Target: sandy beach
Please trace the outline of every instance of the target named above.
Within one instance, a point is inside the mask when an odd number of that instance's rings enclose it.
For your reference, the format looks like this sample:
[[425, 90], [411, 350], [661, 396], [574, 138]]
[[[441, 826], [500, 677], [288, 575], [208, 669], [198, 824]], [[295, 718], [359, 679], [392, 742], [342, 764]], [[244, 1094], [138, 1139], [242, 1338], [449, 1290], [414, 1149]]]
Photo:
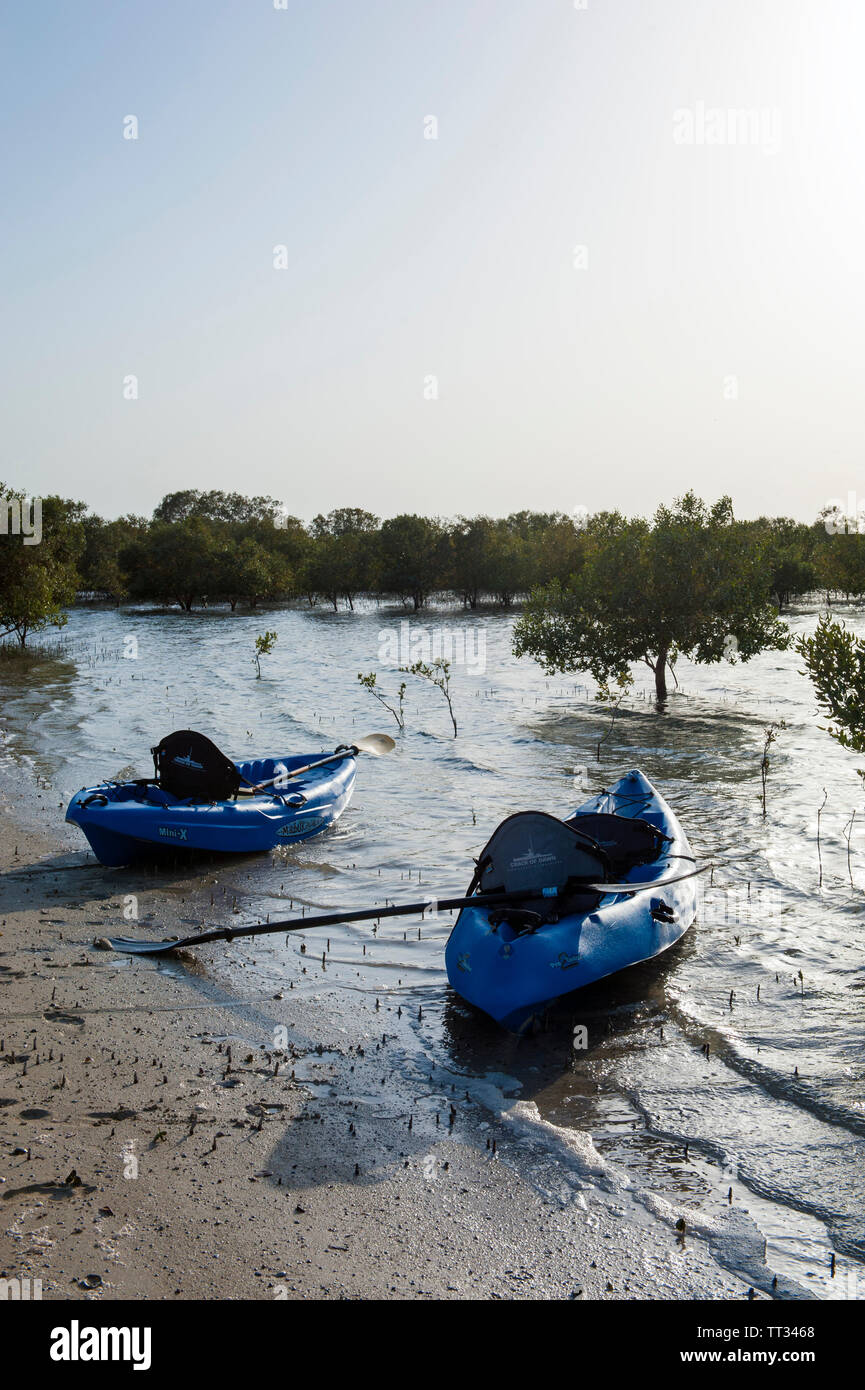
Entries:
[[166, 892], [151, 872], [111, 877], [59, 827], [56, 841], [18, 823], [12, 811], [25, 771], [7, 773], [3, 790], [0, 972], [3, 988], [0, 1088], [0, 1266], [5, 1277], [41, 1279], [44, 1299], [291, 1299], [310, 1298], [601, 1299], [741, 1299], [752, 1284], [771, 1291], [772, 1272], [746, 1249], [743, 1275], [719, 1267], [717, 1230], [676, 1229], [677, 1211], [635, 1202], [586, 1142], [539, 1125], [532, 1105], [480, 1106], [452, 1081], [408, 1075], [386, 1002], [360, 1007], [351, 1023], [292, 995], [290, 979], [276, 997], [250, 994], [221, 978], [227, 956], [213, 951], [157, 964], [93, 948], [98, 937], [131, 932], [124, 910], [137, 897], [137, 932], [181, 933], [207, 898], [206, 872]]

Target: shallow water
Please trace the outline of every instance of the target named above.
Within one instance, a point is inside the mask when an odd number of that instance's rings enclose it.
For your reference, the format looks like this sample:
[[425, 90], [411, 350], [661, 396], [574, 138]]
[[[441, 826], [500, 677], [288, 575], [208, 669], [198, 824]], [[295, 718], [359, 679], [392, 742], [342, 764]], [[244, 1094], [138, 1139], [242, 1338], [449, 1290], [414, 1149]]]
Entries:
[[[583, 678], [550, 678], [509, 652], [513, 615], [434, 612], [409, 620], [401, 610], [368, 607], [355, 613], [283, 610], [247, 614], [78, 609], [71, 614], [60, 653], [0, 663], [6, 757], [27, 760], [43, 795], [27, 812], [60, 827], [65, 803], [77, 788], [127, 769], [150, 771], [149, 747], [173, 727], [198, 727], [235, 757], [332, 748], [358, 734], [382, 728], [398, 737], [395, 755], [361, 761], [354, 801], [336, 828], [318, 840], [228, 865], [201, 864], [199, 872], [220, 879], [211, 919], [251, 922], [299, 910], [326, 910], [464, 891], [476, 855], [496, 824], [516, 808], [540, 807], [562, 814], [636, 765], [656, 781], [683, 821], [695, 850], [719, 866], [703, 886], [698, 924], [667, 955], [566, 1000], [546, 1035], [517, 1042], [464, 1007], [447, 986], [442, 956], [451, 918], [398, 921], [262, 940], [246, 952], [246, 980], [271, 991], [291, 979], [295, 989], [315, 995], [325, 987], [350, 1011], [360, 996], [400, 1003], [418, 1054], [480, 1095], [492, 1077], [497, 1091], [535, 1101], [543, 1120], [591, 1132], [601, 1154], [647, 1193], [674, 1195], [708, 1214], [733, 1204], [747, 1209], [765, 1238], [770, 1264], [824, 1298], [865, 1297], [865, 853], [865, 811], [855, 759], [827, 737], [796, 654], [771, 652], [745, 665], [682, 666], [665, 712], [657, 712], [644, 674], [612, 727]], [[416, 646], [437, 637], [473, 658], [453, 665], [456, 740], [440, 693], [409, 676], [405, 733], [357, 682], [357, 673], [378, 669], [381, 688], [392, 696], [401, 678], [382, 664], [385, 642], [401, 633]], [[787, 721], [772, 754], [767, 817], [761, 815], [759, 766], [764, 727], [777, 718]], [[251, 659], [255, 636], [269, 626], [280, 640], [256, 681]], [[796, 632], [813, 628], [817, 611], [806, 607], [786, 615]], [[574, 1051], [573, 1028], [587, 1026], [589, 1048]], [[865, 614], [844, 610], [855, 632], [865, 633]], [[826, 789], [821, 823], [822, 887], [815, 828]]]

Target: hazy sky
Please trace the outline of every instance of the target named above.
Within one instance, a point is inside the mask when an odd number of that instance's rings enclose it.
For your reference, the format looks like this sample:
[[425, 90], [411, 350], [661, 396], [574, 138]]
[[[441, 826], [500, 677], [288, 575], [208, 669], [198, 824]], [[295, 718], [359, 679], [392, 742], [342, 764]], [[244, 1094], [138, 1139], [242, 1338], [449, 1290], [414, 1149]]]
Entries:
[[302, 518], [341, 505], [436, 514], [611, 507], [641, 513], [693, 486], [708, 498], [730, 491], [740, 515], [788, 514], [811, 520], [828, 499], [864, 490], [865, 6], [858, 0], [587, 0], [309, 0], [151, 0], [53, 5], [4, 0], [0, 49], [2, 133], [2, 479], [34, 494], [57, 491], [85, 499], [100, 514], [149, 513], [163, 493], [188, 486], [271, 493]]

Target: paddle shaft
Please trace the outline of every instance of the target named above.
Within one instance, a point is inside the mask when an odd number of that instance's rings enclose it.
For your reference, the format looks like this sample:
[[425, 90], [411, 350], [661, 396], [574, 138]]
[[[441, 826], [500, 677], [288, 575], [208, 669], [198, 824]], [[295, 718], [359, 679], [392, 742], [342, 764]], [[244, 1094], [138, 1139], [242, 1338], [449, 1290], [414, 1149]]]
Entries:
[[[178, 940], [155, 943], [137, 943], [140, 954], [153, 954], [218, 941], [227, 941], [257, 935], [284, 933], [398, 916], [422, 915], [431, 909], [448, 911], [471, 907], [492, 907], [546, 897], [551, 901], [559, 896], [558, 890], [531, 889], [439, 899], [431, 895], [422, 901], [360, 910], [353, 912], [335, 912], [270, 924], [256, 924], [244, 927], [216, 929]], [[603, 892], [634, 892], [661, 886], [705, 872], [712, 866], [708, 865], [703, 869], [645, 884], [582, 885], [586, 889]], [[113, 943], [115, 949], [124, 950], [124, 944], [116, 937]]]
[[357, 756], [359, 751], [355, 745], [350, 745], [346, 750], [340, 751], [296, 769], [290, 771], [284, 770], [269, 780], [254, 784], [254, 790], [263, 790], [284, 779], [288, 780], [302, 775], [314, 769], [338, 760]]
[[[431, 909], [447, 911], [470, 907], [480, 907], [501, 905], [545, 897], [550, 901], [559, 896], [557, 891], [535, 888], [490, 894], [478, 894], [440, 900], [431, 895], [422, 901], [361, 910], [349, 913], [339, 912], [313, 916], [299, 920], [237, 928], [222, 928], [197, 935], [177, 944], [195, 944], [218, 940], [230, 940], [236, 937], [292, 931], [406, 915], [422, 914]], [[615, 884], [610, 885], [590, 884], [583, 885], [586, 889], [605, 892], [638, 891], [687, 878], [706, 871], [710, 866], [649, 885], [644, 883], [635, 885]]]
[[314, 769], [348, 757], [357, 757], [362, 752], [368, 752], [377, 757], [392, 751], [395, 746], [394, 742], [388, 735], [372, 734], [363, 737], [354, 743], [343, 745], [333, 753], [299, 768], [289, 771], [285, 769], [272, 778], [262, 783], [254, 784], [253, 791], [262, 790], [278, 782], [298, 777]]
[[474, 895], [448, 899], [436, 899], [432, 896], [422, 901], [406, 904], [399, 904], [347, 913], [337, 912], [277, 923], [234, 928], [221, 928], [172, 942], [158, 943], [159, 947], [166, 950], [223, 940], [229, 941], [247, 936], [297, 931], [340, 924], [367, 921], [387, 917], [422, 914], [430, 909], [453, 910], [469, 906], [495, 906], [539, 897], [539, 890], [524, 890], [517, 893], [506, 893], [487, 895]]

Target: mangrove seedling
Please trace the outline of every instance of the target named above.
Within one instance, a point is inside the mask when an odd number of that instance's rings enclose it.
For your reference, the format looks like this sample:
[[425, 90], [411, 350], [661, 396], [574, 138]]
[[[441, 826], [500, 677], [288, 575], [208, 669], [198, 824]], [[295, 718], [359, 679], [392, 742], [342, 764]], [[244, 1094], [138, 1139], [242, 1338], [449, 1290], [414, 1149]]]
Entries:
[[277, 640], [277, 633], [274, 631], [267, 631], [262, 635], [258, 635], [255, 640], [255, 651], [252, 661], [256, 668], [256, 678], [261, 679], [261, 658], [266, 655], [272, 653]]
[[817, 847], [819, 872], [818, 887], [822, 887], [823, 870], [821, 844], [821, 819], [828, 797], [827, 789], [823, 788], [824, 795], [822, 803], [817, 812]]
[[857, 813], [855, 807], [850, 819], [844, 828], [843, 833], [846, 841], [847, 849], [847, 862], [848, 876], [850, 881], [851, 887], [855, 887], [852, 869], [851, 854], [851, 841]]
[[454, 732], [454, 738], [458, 735], [458, 730], [449, 687], [450, 679], [450, 662], [441, 658], [436, 658], [429, 664], [419, 661], [407, 667], [400, 667], [402, 671], [425, 679], [440, 690], [447, 704]]
[[377, 672], [371, 672], [365, 675], [359, 672], [357, 678], [362, 686], [371, 692], [380, 704], [392, 714], [401, 730], [405, 729], [404, 710], [404, 699], [407, 686], [405, 682], [400, 683], [397, 693], [397, 705], [390, 704], [387, 697], [377, 687]]
[[618, 712], [630, 688], [633, 684], [633, 676], [625, 669], [616, 673], [614, 682], [609, 678], [602, 679], [598, 684], [598, 690], [595, 696], [595, 700], [605, 705], [610, 716], [610, 722], [605, 732], [598, 741], [596, 752], [596, 761], [600, 763], [600, 756], [601, 746], [611, 735]]
[[778, 733], [787, 727], [785, 720], [775, 721], [766, 728], [764, 736], [764, 743], [760, 767], [762, 788], [761, 792], [762, 814], [764, 820], [767, 814], [767, 785], [771, 762], [770, 751], [773, 745], [777, 741]]

